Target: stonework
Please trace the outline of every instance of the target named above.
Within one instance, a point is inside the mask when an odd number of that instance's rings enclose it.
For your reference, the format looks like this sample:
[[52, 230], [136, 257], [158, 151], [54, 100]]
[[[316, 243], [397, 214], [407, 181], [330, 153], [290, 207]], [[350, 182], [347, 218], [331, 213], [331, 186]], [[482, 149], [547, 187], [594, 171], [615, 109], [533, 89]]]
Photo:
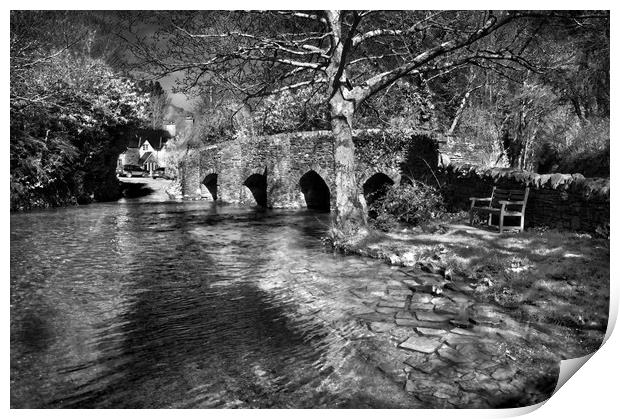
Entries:
[[[375, 175], [381, 172], [397, 185], [401, 180], [401, 174], [433, 183], [442, 182], [446, 204], [455, 209], [468, 209], [470, 197], [489, 197], [494, 185], [504, 188], [531, 188], [526, 210], [525, 226], [544, 226], [592, 232], [609, 224], [609, 204], [610, 194], [609, 179], [587, 179], [579, 174], [553, 174], [545, 175], [505, 168], [484, 169], [473, 165], [454, 163], [441, 167], [439, 156], [448, 156], [451, 161], [458, 160], [448, 145], [454, 142], [424, 133], [403, 134], [399, 137], [379, 130], [354, 131], [358, 184], [360, 194], [364, 189], [363, 184]], [[234, 140], [211, 145], [189, 152], [181, 171], [183, 197], [193, 199], [216, 199], [222, 202], [255, 206], [259, 201], [271, 208], [302, 208], [308, 206], [309, 199], [315, 202], [331, 201], [331, 208], [335, 207], [335, 181], [332, 134], [329, 130], [278, 134], [269, 136], [240, 136]], [[322, 191], [319, 187], [313, 190], [312, 185], [300, 186], [300, 179], [312, 171], [318, 174], [312, 179], [321, 179], [329, 191], [329, 196], [316, 198], [316, 194]], [[458, 154], [470, 149], [471, 145], [464, 144]]]
[[[297, 208], [306, 207], [306, 199], [300, 185], [300, 179], [309, 172], [313, 171], [320, 176], [329, 189], [332, 209], [335, 204], [335, 179], [333, 155], [333, 143], [330, 131], [314, 131], [281, 134], [257, 137], [241, 136], [237, 139], [208, 146], [200, 150], [194, 151], [195, 155], [187, 159], [183, 176], [184, 194], [185, 198], [198, 198], [213, 199], [213, 195], [203, 182], [207, 176], [217, 173], [217, 199], [223, 202], [250, 205], [256, 205], [255, 193], [245, 183], [250, 176], [257, 174], [266, 176], [266, 197], [267, 207], [276, 208]], [[397, 184], [400, 179], [399, 163], [402, 159], [402, 155], [389, 154], [381, 158], [372, 157], [372, 153], [364, 153], [364, 142], [357, 142], [362, 145], [358, 150], [358, 181], [361, 192], [363, 183], [376, 173], [384, 173]]]
[[501, 188], [516, 189], [531, 188], [525, 212], [525, 226], [547, 226], [557, 228], [592, 232], [609, 225], [610, 209], [610, 178], [585, 178], [579, 174], [549, 174], [541, 175], [530, 172], [512, 169], [486, 169], [471, 165], [450, 165], [442, 171], [442, 181], [446, 183], [445, 197], [451, 207], [467, 210], [470, 206], [469, 197], [489, 197], [494, 185]]
[[[355, 296], [365, 307], [371, 307], [374, 311], [352, 314], [371, 334], [355, 337], [374, 342], [373, 355], [381, 347], [376, 361], [367, 354], [369, 362], [378, 362], [377, 367], [395, 381], [400, 383], [405, 391], [422, 402], [425, 407], [476, 408], [507, 407], [518, 401], [524, 405], [535, 404], [549, 397], [553, 387], [547, 388], [541, 385], [532, 385], [530, 374], [542, 374], [533, 381], [544, 383], [555, 382], [548, 377], [557, 376], [562, 343], [541, 332], [535, 340], [531, 333], [538, 325], [518, 322], [504, 309], [478, 301], [475, 292], [466, 285], [466, 278], [458, 277], [445, 281], [445, 290], [449, 297], [435, 297], [427, 293], [424, 284], [430, 275], [417, 268], [406, 268], [399, 272], [417, 280], [412, 284], [401, 275], [392, 276], [401, 280], [389, 279], [375, 285], [355, 288]], [[389, 297], [397, 282], [413, 293], [405, 301], [405, 306], [394, 315], [384, 313], [381, 301]], [[440, 307], [446, 300], [470, 308], [466, 314], [439, 314]], [[550, 350], [548, 358], [538, 359], [535, 367], [532, 363], [532, 348], [539, 347], [541, 341]], [[481, 317], [491, 315], [498, 321], [495, 326], [482, 326]], [[390, 336], [390, 346], [381, 346], [375, 342]], [[428, 307], [417, 307], [414, 301], [428, 301]], [[453, 327], [454, 320], [459, 320], [461, 326]], [[442, 406], [441, 400], [447, 401], [450, 405]], [[467, 291], [454, 291], [467, 288]]]

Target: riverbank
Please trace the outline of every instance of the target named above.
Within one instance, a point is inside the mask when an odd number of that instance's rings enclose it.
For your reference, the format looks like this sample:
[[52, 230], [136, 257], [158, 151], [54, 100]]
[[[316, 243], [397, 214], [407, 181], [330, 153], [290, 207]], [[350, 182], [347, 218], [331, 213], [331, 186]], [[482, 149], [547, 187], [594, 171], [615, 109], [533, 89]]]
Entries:
[[602, 337], [606, 328], [609, 306], [609, 240], [591, 237], [587, 234], [539, 229], [531, 229], [519, 234], [513, 233], [498, 234], [494, 229], [473, 227], [465, 224], [463, 218], [447, 224], [437, 225], [432, 233], [418, 228], [385, 233], [375, 231], [355, 242], [337, 242], [333, 245], [341, 251], [384, 260], [391, 265], [413, 267], [442, 276], [445, 285], [457, 279], [464, 281], [471, 287], [473, 295], [480, 300], [497, 305], [512, 311], [525, 321], [529, 321], [599, 331]]
[[[609, 241], [578, 233], [549, 230], [529, 230], [521, 234], [507, 233], [501, 235], [494, 231], [465, 225], [461, 219], [439, 226], [431, 233], [417, 229], [390, 233], [373, 232], [356, 241], [334, 243], [335, 247], [344, 252], [380, 259], [399, 267], [412, 278], [381, 291], [369, 289], [358, 291], [363, 298], [376, 297], [375, 312], [367, 315], [370, 330], [389, 330], [406, 326], [416, 331], [400, 343], [399, 348], [413, 351], [415, 361], [405, 363], [411, 366], [405, 386], [419, 398], [421, 378], [432, 382], [425, 397], [441, 398], [448, 393], [451, 404], [458, 390], [441, 391], [441, 369], [453, 367], [447, 375], [459, 382], [460, 390], [474, 389], [496, 395], [486, 400], [489, 405], [499, 406], [525, 403], [528, 397], [528, 384], [544, 392], [553, 388], [558, 360], [580, 357], [595, 351], [601, 346], [606, 329], [609, 310]], [[523, 377], [540, 374], [543, 369], [548, 372], [545, 391], [544, 379], [526, 384], [516, 379], [523, 373]], [[500, 393], [491, 389], [503, 388], [516, 390], [505, 392], [506, 399], [497, 398]], [[455, 405], [472, 406], [463, 400]]]

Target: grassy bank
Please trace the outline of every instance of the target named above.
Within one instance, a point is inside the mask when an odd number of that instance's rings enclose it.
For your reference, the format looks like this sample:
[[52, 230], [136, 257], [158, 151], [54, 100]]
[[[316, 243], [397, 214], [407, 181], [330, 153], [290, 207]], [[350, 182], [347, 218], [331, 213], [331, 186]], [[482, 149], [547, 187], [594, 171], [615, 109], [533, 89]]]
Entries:
[[446, 283], [457, 277], [462, 278], [471, 286], [474, 297], [480, 301], [495, 304], [510, 312], [513, 318], [548, 329], [578, 331], [585, 350], [594, 350], [600, 345], [606, 329], [609, 311], [610, 263], [609, 240], [592, 237], [586, 234], [539, 229], [530, 229], [522, 233], [505, 233], [500, 235], [494, 230], [468, 226], [462, 217], [445, 224], [436, 224], [430, 227], [396, 231], [384, 233], [372, 230], [353, 239], [334, 242], [334, 246], [343, 251], [382, 259], [394, 265], [413, 266], [444, 275]]

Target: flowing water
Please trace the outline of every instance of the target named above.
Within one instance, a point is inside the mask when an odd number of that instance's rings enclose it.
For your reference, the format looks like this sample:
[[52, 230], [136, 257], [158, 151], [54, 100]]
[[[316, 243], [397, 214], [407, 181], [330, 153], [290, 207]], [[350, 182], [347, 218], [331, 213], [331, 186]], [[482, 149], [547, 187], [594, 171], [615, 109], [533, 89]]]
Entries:
[[372, 352], [368, 339], [362, 339], [367, 331], [350, 313], [363, 310], [347, 290], [399, 272], [380, 262], [340, 256], [327, 251], [319, 240], [326, 232], [330, 216], [309, 211], [260, 211], [248, 208], [216, 207], [207, 202], [154, 202], [130, 201], [11, 215], [11, 407], [175, 408], [200, 407], [412, 407], [401, 386], [386, 377], [361, 354]]

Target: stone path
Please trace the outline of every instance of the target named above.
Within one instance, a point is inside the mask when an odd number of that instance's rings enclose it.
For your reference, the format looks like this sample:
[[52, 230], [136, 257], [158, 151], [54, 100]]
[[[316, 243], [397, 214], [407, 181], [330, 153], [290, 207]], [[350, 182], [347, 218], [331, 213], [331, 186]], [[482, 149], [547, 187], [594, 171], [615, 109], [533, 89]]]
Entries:
[[[521, 324], [493, 305], [478, 303], [473, 296], [473, 288], [463, 280], [448, 280], [441, 275], [405, 267], [406, 280], [391, 279], [382, 284], [373, 281], [371, 285], [349, 290], [352, 294], [362, 300], [369, 311], [354, 316], [374, 334], [387, 336], [394, 344], [392, 354], [394, 361], [386, 361], [378, 367], [403, 385], [406, 391], [430, 407], [466, 407], [470, 408], [505, 407], [534, 404], [547, 398], [555, 385], [548, 377], [557, 375], [553, 365], [538, 358], [553, 342], [553, 338], [526, 324]], [[547, 353], [545, 358], [560, 361], [557, 351]], [[540, 364], [537, 371], [532, 358], [537, 358]], [[547, 376], [546, 387], [541, 384]]]

